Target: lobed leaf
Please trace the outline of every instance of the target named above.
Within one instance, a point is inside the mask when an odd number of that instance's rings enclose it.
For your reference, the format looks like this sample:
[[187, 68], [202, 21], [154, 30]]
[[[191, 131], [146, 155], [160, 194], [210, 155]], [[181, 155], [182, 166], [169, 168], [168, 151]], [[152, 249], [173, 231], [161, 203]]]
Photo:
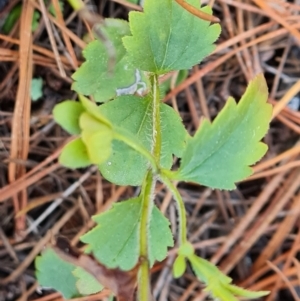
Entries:
[[179, 170], [173, 174], [175, 179], [194, 182], [214, 188], [223, 189], [235, 189], [235, 183], [246, 178], [252, 174], [252, 170], [249, 166], [258, 161], [267, 151], [267, 146], [260, 141], [268, 130], [272, 112], [272, 107], [267, 102], [268, 96], [267, 85], [262, 73], [251, 81], [245, 93], [237, 105], [233, 98], [229, 98], [225, 106], [213, 122], [212, 125], [208, 120], [204, 120], [194, 136], [187, 141], [187, 145], [182, 158]]
[[[93, 256], [109, 268], [114, 268], [118, 267], [123, 270], [129, 270], [133, 268], [138, 261], [139, 253], [139, 236], [140, 222], [141, 198], [134, 198], [114, 205], [113, 208], [104, 213], [94, 216], [93, 219], [98, 225], [89, 232], [81, 237], [81, 241], [89, 245], [86, 250], [87, 253], [93, 253]], [[149, 227], [150, 231], [149, 240], [149, 254], [151, 267], [155, 260], [163, 260], [167, 254], [167, 248], [173, 245], [173, 241], [172, 234], [169, 228], [169, 222], [162, 214], [157, 207], [153, 207], [151, 219]]]
[[89, 295], [94, 294], [100, 292], [103, 288], [103, 286], [99, 283], [97, 279], [96, 279], [89, 273], [82, 268], [78, 267], [73, 271], [73, 275], [77, 278], [76, 286], [81, 295]]
[[[136, 69], [129, 62], [127, 58], [126, 51], [122, 43], [122, 37], [131, 33], [130, 32], [128, 22], [118, 19], [105, 19], [105, 25], [100, 28], [104, 31], [111, 45], [111, 53], [108, 53], [107, 47], [102, 40], [93, 40], [83, 51], [83, 55], [86, 60], [74, 74], [72, 77], [75, 81], [72, 86], [73, 90], [80, 94], [93, 96], [96, 102], [105, 102], [117, 96], [117, 89], [122, 88], [127, 88], [136, 83]], [[109, 66], [112, 64], [111, 60], [111, 56], [113, 56], [114, 66]]]
[[238, 301], [237, 297], [244, 297], [249, 299], [253, 299], [261, 297], [270, 293], [266, 291], [255, 292], [240, 288], [236, 286], [231, 284], [232, 279], [224, 274], [214, 265], [208, 261], [195, 255], [188, 256], [188, 258], [196, 275], [198, 279], [206, 284], [206, 290], [211, 294], [213, 298], [222, 301]]
[[61, 164], [66, 167], [71, 168], [81, 168], [86, 167], [92, 164], [92, 163], [88, 155], [88, 152], [86, 147], [81, 138], [76, 138], [78, 139], [73, 140], [65, 145], [60, 155], [59, 160], [60, 164]]
[[52, 249], [48, 248], [42, 254], [42, 255], [37, 257], [35, 261], [36, 275], [39, 284], [46, 287], [50, 287], [58, 291], [63, 295], [65, 299], [69, 299], [80, 296], [80, 294], [76, 286], [77, 279], [72, 273], [76, 267], [60, 258]]
[[[219, 35], [221, 30], [219, 24], [210, 25], [210, 23], [199, 18], [191, 14], [173, 0], [146, 0], [144, 4], [144, 12], [130, 12], [129, 19], [132, 36], [124, 37], [123, 41], [132, 63], [137, 68], [141, 70], [162, 74], [175, 70], [188, 69], [197, 64], [215, 49], [214, 43]], [[199, 9], [199, 0], [187, 0], [188, 3]], [[200, 9], [203, 11], [211, 14], [211, 9], [207, 7]]]
[[75, 135], [80, 134], [81, 130], [79, 124], [79, 119], [80, 115], [84, 112], [84, 109], [81, 103], [75, 101], [69, 100], [67, 100], [63, 102], [56, 105], [53, 110], [53, 116], [56, 122], [65, 130], [69, 133]]
[[168, 247], [172, 247], [174, 244], [172, 233], [170, 229], [170, 222], [161, 212], [156, 206], [154, 206], [152, 212], [149, 228], [149, 258], [150, 266], [152, 267], [156, 260], [161, 262], [165, 259], [167, 255]]
[[[116, 296], [118, 300], [133, 300], [134, 291], [136, 286], [137, 278], [137, 274], [139, 267], [138, 263], [134, 268], [128, 272], [123, 271], [119, 269], [110, 269], [98, 261], [92, 256], [83, 253], [75, 247], [73, 247], [67, 239], [63, 237], [58, 237], [56, 243], [53, 249], [60, 258], [85, 270], [88, 274], [80, 272], [79, 278], [86, 277], [78, 284], [87, 284], [86, 281], [91, 280], [94, 284], [89, 283], [89, 286], [79, 287], [85, 290], [90, 289], [97, 290], [101, 288], [99, 285], [96, 285], [95, 280], [96, 280], [104, 287], [108, 289]], [[90, 278], [93, 276], [94, 279]]]
[[184, 273], [186, 269], [186, 260], [184, 256], [182, 255], [178, 255], [173, 265], [173, 274], [174, 278], [177, 278], [181, 277]]
[[111, 129], [106, 125], [100, 122], [95, 118], [88, 113], [81, 113], [80, 120], [80, 126], [82, 130], [81, 136], [84, 143], [87, 149], [88, 157], [93, 164], [100, 164], [104, 162], [109, 158], [111, 151], [111, 146], [113, 137], [113, 133]]
[[[151, 98], [147, 97], [142, 98], [135, 96], [121, 96], [99, 107], [99, 112], [113, 123], [122, 128], [135, 135], [137, 140], [147, 149], [151, 152], [152, 146], [152, 123], [153, 119]], [[119, 185], [128, 185], [137, 186], [141, 184], [148, 167], [148, 161], [141, 155], [121, 141], [114, 140], [112, 144], [112, 152], [107, 161], [99, 166], [102, 175], [109, 181]], [[161, 113], [162, 143], [161, 160], [161, 166], [168, 169], [172, 166], [173, 154], [180, 158], [185, 147], [185, 141], [187, 134], [180, 118], [173, 109], [165, 104], [161, 104]]]

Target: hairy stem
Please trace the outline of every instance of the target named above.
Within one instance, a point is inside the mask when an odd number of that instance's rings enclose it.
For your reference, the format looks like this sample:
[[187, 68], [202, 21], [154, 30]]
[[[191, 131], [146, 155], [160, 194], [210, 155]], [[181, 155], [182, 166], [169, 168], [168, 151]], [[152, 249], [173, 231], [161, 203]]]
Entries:
[[183, 200], [179, 192], [175, 186], [171, 181], [166, 173], [165, 174], [163, 169], [159, 176], [161, 180], [167, 187], [171, 192], [172, 193], [177, 204], [178, 209], [179, 221], [179, 244], [181, 245], [187, 242], [187, 232], [186, 223], [187, 225], [186, 216], [186, 212]]
[[142, 204], [140, 226], [140, 256], [141, 264], [139, 272], [139, 301], [146, 301], [150, 299], [150, 274], [148, 256], [148, 229], [149, 221], [151, 214], [153, 202], [153, 192], [156, 180], [154, 178], [153, 173], [149, 170], [144, 181], [141, 194], [142, 194]]
[[160, 107], [161, 103], [160, 99], [159, 88], [158, 76], [156, 74], [152, 74], [150, 78], [151, 85], [152, 87], [152, 91], [151, 91], [153, 99], [153, 130], [152, 134], [153, 138], [153, 154], [156, 159], [157, 164], [158, 166], [160, 162], [161, 146], [161, 130], [160, 111]]
[[[141, 265], [139, 273], [139, 301], [149, 301], [151, 296], [150, 285], [149, 253], [148, 255], [149, 245], [149, 225], [153, 202], [155, 196], [153, 191], [156, 183], [156, 176], [153, 170], [149, 169], [143, 184], [142, 191], [142, 204], [140, 226], [140, 253]], [[150, 77], [151, 89], [151, 93], [153, 101], [152, 106], [152, 118], [153, 122], [152, 133], [152, 154], [156, 162], [156, 166], [159, 166], [160, 162], [161, 146], [161, 132], [160, 109], [160, 101], [158, 77], [156, 74], [151, 74]]]

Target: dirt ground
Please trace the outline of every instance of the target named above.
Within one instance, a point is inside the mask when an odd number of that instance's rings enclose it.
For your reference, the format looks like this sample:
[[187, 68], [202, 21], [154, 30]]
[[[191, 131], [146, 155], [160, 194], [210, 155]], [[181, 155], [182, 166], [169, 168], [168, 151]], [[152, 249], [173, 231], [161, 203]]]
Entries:
[[[189, 76], [182, 84], [172, 89], [165, 99], [167, 103], [178, 108], [186, 126], [193, 133], [204, 118], [213, 119], [224, 105], [228, 96], [240, 97], [254, 74], [264, 72], [269, 88], [269, 100], [274, 106], [272, 123], [265, 140], [269, 147], [268, 153], [254, 168], [254, 174], [248, 179], [239, 184], [235, 191], [221, 191], [190, 184], [179, 185], [187, 207], [189, 238], [200, 255], [209, 259], [234, 279], [234, 283], [253, 290], [270, 290], [271, 294], [262, 300], [300, 301], [300, 139], [300, 0], [214, 0], [208, 1], [221, 21], [222, 31], [215, 52], [201, 64], [190, 71]], [[86, 44], [86, 34], [90, 29], [63, 0], [63, 10], [59, 9], [58, 0], [52, 1], [56, 17], [39, 1], [23, 0], [20, 14], [6, 33], [3, 28], [6, 18], [20, 1], [16, 0], [6, 1], [0, 0], [0, 230], [0, 301], [13, 300], [57, 301], [63, 299], [59, 294], [48, 289], [40, 290], [36, 281], [34, 271], [34, 259], [49, 241], [59, 233], [76, 243], [91, 226], [90, 217], [97, 212], [104, 211], [114, 202], [128, 198], [135, 193], [135, 188], [115, 186], [104, 180], [95, 167], [77, 170], [71, 170], [60, 166], [57, 160], [62, 146], [70, 137], [54, 121], [51, 114], [54, 105], [65, 99], [75, 99], [76, 95], [70, 88], [72, 82], [71, 75], [83, 61], [81, 53]], [[169, 258], [153, 268], [153, 294], [156, 300], [192, 301], [209, 300], [190, 268], [179, 281], [172, 278], [171, 263], [175, 259], [171, 249]], [[105, 17], [127, 18], [131, 7], [125, 0], [87, 1], [89, 9]], [[176, 224], [175, 206], [169, 194], [160, 185], [157, 203], [163, 212]], [[32, 78], [42, 80], [42, 93], [36, 102], [31, 101], [30, 92]], [[106, 300], [107, 292], [80, 299], [81, 300]], [[39, 13], [33, 25], [32, 18], [34, 11]], [[33, 28], [32, 39], [28, 38]]]

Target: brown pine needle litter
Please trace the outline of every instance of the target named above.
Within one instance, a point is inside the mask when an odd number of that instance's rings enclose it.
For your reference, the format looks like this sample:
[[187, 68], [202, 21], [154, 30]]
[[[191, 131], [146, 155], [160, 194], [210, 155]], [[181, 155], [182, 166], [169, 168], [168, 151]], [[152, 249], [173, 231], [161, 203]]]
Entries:
[[[254, 174], [248, 179], [239, 184], [236, 191], [217, 191], [191, 184], [179, 185], [187, 207], [189, 236], [199, 255], [209, 259], [233, 278], [236, 284], [255, 290], [270, 290], [271, 294], [263, 299], [267, 301], [284, 300], [300, 300], [300, 107], [300, 2], [277, 0], [216, 0], [202, 2], [213, 5], [214, 16], [220, 19], [222, 32], [214, 52], [205, 62], [191, 70], [188, 78], [178, 86], [173, 85], [164, 100], [179, 111], [187, 128], [192, 132], [200, 125], [204, 117], [213, 120], [225, 103], [229, 94], [239, 99], [253, 75], [263, 71], [269, 85], [270, 97], [269, 102], [274, 105], [272, 125], [265, 141], [269, 147], [268, 153], [254, 168]], [[70, 170], [60, 166], [57, 160], [62, 147], [70, 138], [52, 119], [52, 107], [64, 99], [73, 99], [77, 96], [70, 90], [71, 75], [83, 60], [81, 53], [86, 44], [89, 25], [66, 4], [62, 12], [58, 0], [52, 1], [56, 19], [48, 10], [43, 0], [24, 0], [21, 15], [8, 34], [0, 33], [0, 264], [0, 300], [17, 300], [54, 301], [63, 300], [60, 294], [45, 289], [40, 293], [34, 275], [34, 259], [57, 234], [67, 236], [73, 245], [77, 244], [80, 236], [94, 225], [90, 218], [94, 214], [107, 210], [114, 202], [133, 196], [136, 190], [131, 187], [117, 187], [103, 180], [95, 167], [82, 170]], [[176, 252], [176, 248], [169, 250], [169, 259], [154, 266], [152, 284], [155, 300], [198, 301], [210, 300], [193, 274], [188, 270], [179, 281], [172, 278], [170, 266]], [[126, 18], [131, 9], [142, 10], [140, 6], [121, 0], [93, 1], [92, 9], [100, 16]], [[158, 194], [157, 203], [175, 225], [176, 217], [171, 195], [161, 185], [156, 187]], [[30, 87], [32, 78], [43, 78], [43, 97], [34, 104], [30, 98]], [[110, 293], [106, 289], [99, 294], [73, 300], [106, 300]], [[39, 11], [41, 15], [36, 32], [31, 31], [33, 11]], [[11, 1], [0, 13], [0, 18], [7, 16], [18, 1]], [[292, 99], [296, 105], [290, 106]]]

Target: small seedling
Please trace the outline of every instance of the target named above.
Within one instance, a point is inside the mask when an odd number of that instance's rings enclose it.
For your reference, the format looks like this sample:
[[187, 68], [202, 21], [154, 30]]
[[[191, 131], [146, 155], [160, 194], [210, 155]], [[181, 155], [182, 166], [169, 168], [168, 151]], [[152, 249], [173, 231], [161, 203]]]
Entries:
[[[82, 51], [86, 61], [73, 75], [74, 83], [72, 87], [79, 95], [79, 102], [68, 100], [56, 106], [53, 113], [55, 119], [62, 127], [76, 138], [65, 146], [60, 157], [60, 163], [72, 169], [96, 164], [104, 178], [117, 185], [141, 186], [139, 196], [116, 204], [109, 210], [93, 217], [96, 227], [81, 237], [81, 242], [87, 245], [83, 254], [58, 240], [56, 247], [48, 248], [36, 260], [37, 278], [41, 285], [50, 286], [59, 291], [67, 298], [97, 293], [105, 286], [120, 300], [133, 301], [132, 292], [137, 288], [139, 301], [151, 301], [150, 270], [154, 263], [166, 259], [168, 248], [175, 246], [169, 221], [155, 205], [155, 185], [159, 180], [170, 190], [177, 204], [179, 220], [177, 245], [178, 255], [173, 266], [174, 277], [183, 276], [188, 262], [199, 280], [206, 285], [206, 289], [215, 300], [236, 301], [238, 297], [251, 299], [266, 295], [268, 292], [252, 292], [232, 285], [232, 279], [225, 275], [214, 265], [196, 255], [193, 246], [188, 242], [186, 224], [186, 213], [183, 200], [173, 181], [189, 181], [217, 189], [235, 189], [235, 183], [244, 179], [252, 173], [251, 166], [267, 152], [267, 146], [260, 141], [268, 130], [272, 109], [267, 102], [267, 86], [263, 75], [255, 76], [238, 104], [230, 97], [225, 106], [212, 123], [205, 119], [192, 137], [188, 134], [179, 115], [169, 106], [161, 101], [161, 89], [158, 76], [174, 71], [190, 69], [213, 51], [220, 32], [220, 26], [198, 17], [177, 3], [186, 3], [195, 10], [201, 11], [203, 16], [211, 15], [211, 9], [207, 7], [199, 8], [199, 0], [180, 1], [170, 0], [145, 0], [143, 12], [130, 12], [128, 22], [116, 19], [105, 19], [100, 30], [110, 42], [115, 51], [113, 70], [110, 65], [110, 55], [107, 51], [106, 42], [97, 37]], [[173, 166], [174, 156], [180, 159], [179, 167]], [[86, 96], [91, 96], [100, 106], [90, 101]], [[128, 282], [126, 292], [120, 288]], [[142, 96], [135, 93], [142, 87]]]

